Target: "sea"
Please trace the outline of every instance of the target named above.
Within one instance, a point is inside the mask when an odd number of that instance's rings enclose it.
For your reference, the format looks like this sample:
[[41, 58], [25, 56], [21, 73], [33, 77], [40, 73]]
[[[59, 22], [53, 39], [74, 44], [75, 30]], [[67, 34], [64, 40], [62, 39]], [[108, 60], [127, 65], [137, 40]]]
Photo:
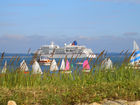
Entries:
[[[7, 53], [3, 53], [5, 54], [0, 53], [1, 57], [0, 58], [0, 71], [1, 71], [4, 65], [5, 61], [7, 61], [7, 66], [10, 71], [10, 69], [15, 70], [18, 68], [19, 68], [20, 64], [23, 61], [21, 60], [25, 60], [29, 68], [29, 70], [32, 70], [32, 67], [31, 62], [33, 58], [33, 54], [19, 54]], [[102, 58], [97, 61], [101, 61], [105, 59], [106, 58], [104, 57], [109, 58], [112, 60], [114, 66], [115, 65], [121, 65], [124, 60], [126, 57], [126, 55], [127, 54], [113, 53], [108, 53], [108, 55], [107, 53], [105, 57], [105, 55], [99, 58]], [[82, 65], [76, 63], [81, 62], [82, 62], [86, 59], [88, 58], [77, 59], [73, 58], [71, 64], [73, 64], [73, 69], [76, 69], [78, 66], [78, 69], [82, 69]], [[45, 72], [49, 71], [50, 66], [48, 66], [40, 65], [40, 66], [42, 70], [43, 71], [47, 71]], [[97, 62], [96, 57], [95, 59], [91, 59], [90, 66], [93, 66], [96, 61], [97, 64], [99, 64], [99, 62], [97, 63], [96, 60]], [[55, 59], [58, 64], [59, 60], [60, 59]], [[98, 56], [99, 54], [97, 53], [96, 55]], [[72, 59], [68, 59], [69, 61]], [[130, 54], [127, 55], [128, 57]], [[90, 60], [90, 59], [91, 58], [87, 59]], [[3, 54], [3, 58], [2, 56]], [[19, 58], [21, 59], [18, 59]]]

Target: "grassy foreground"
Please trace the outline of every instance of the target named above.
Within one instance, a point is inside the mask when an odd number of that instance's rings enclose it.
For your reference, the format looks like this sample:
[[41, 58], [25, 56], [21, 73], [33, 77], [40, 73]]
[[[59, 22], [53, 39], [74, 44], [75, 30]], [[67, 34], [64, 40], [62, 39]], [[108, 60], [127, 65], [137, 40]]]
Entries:
[[121, 67], [119, 68], [114, 68], [111, 70], [104, 70], [96, 69], [94, 73], [89, 73], [75, 72], [71, 74], [63, 74], [59, 73], [55, 74], [45, 73], [41, 76], [42, 75], [35, 75], [20, 73], [16, 71], [3, 74], [0, 75], [0, 105], [6, 105], [8, 101], [8, 100], [12, 100], [16, 101], [18, 105], [36, 105], [34, 104], [41, 105], [54, 104], [61, 105], [72, 104], [70, 105], [81, 103], [89, 103], [102, 101], [104, 99], [109, 99], [113, 100], [116, 99], [135, 100], [139, 100], [140, 98], [140, 72], [137, 70], [129, 69], [125, 69], [125, 67]]

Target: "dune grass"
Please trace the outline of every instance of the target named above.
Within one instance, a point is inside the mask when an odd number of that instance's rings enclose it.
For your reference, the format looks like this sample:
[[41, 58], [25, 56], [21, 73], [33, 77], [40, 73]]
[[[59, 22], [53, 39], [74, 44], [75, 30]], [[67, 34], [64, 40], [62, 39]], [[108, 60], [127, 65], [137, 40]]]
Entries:
[[[139, 100], [140, 98], [140, 72], [139, 70], [135, 70], [132, 68], [127, 67], [127, 65], [130, 59], [130, 57], [125, 57], [124, 61], [121, 65], [114, 65], [113, 68], [107, 70], [102, 68], [101, 67], [101, 63], [103, 59], [104, 53], [104, 51], [102, 51], [94, 62], [92, 59], [89, 59], [89, 63], [92, 64], [91, 71], [90, 73], [84, 73], [79, 70], [79, 66], [78, 65], [72, 74], [56, 73], [43, 72], [43, 76], [39, 74], [33, 75], [31, 71], [29, 74], [25, 74], [18, 69], [13, 68], [13, 70], [7, 70], [7, 73], [3, 74], [0, 74], [0, 105], [6, 105], [9, 100], [13, 100], [17, 102], [17, 105], [48, 105], [52, 104], [59, 105], [72, 105], [80, 103], [102, 102], [103, 99], [108, 99], [112, 100], [116, 99], [133, 100]], [[16, 57], [11, 59], [10, 64], [12, 64], [15, 62], [18, 64], [20, 57]], [[70, 63], [73, 59], [75, 63], [77, 58], [78, 57], [75, 58], [71, 57]], [[33, 55], [33, 59], [36, 59], [37, 55]], [[4, 53], [1, 58], [2, 58], [0, 62], [2, 62], [4, 55]], [[59, 67], [60, 62], [60, 58], [58, 65]], [[65, 60], [68, 59], [66, 55]], [[33, 60], [31, 60], [31, 65], [32, 63]]]
[[63, 74], [59, 73], [55, 74], [45, 73], [42, 75], [25, 74], [21, 72], [17, 71], [9, 72], [0, 75], [0, 104], [2, 105], [6, 105], [7, 101], [10, 100], [14, 100], [16, 101], [18, 105], [35, 105], [33, 104], [37, 103], [40, 105], [55, 104], [59, 105], [60, 104], [70, 104], [85, 103], [89, 103], [101, 101], [104, 99], [119, 99], [132, 100], [136, 100], [140, 99], [140, 73], [138, 70], [134, 70], [131, 68], [126, 68], [121, 66], [120, 68], [115, 67], [109, 70], [102, 70], [99, 68], [94, 71], [96, 72], [87, 73], [83, 73], [79, 71], [75, 71], [71, 74]]

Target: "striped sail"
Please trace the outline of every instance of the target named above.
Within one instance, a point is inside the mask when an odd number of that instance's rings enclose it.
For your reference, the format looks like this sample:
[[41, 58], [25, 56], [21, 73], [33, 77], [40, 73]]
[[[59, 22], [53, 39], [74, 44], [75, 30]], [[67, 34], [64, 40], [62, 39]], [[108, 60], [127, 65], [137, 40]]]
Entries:
[[133, 43], [133, 51], [135, 51], [135, 52], [131, 58], [130, 62], [131, 64], [138, 63], [140, 62], [140, 52], [139, 47], [136, 42], [135, 40]]
[[130, 64], [134, 65], [134, 56], [131, 56], [130, 63]]
[[29, 71], [29, 69], [24, 59], [20, 64], [20, 69], [21, 71], [25, 71], [25, 72]]

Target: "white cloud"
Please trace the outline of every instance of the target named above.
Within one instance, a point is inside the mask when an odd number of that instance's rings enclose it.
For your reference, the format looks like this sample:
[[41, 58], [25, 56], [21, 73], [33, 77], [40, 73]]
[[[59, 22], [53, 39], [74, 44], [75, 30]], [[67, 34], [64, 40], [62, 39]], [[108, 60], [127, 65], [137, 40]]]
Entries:
[[17, 26], [17, 24], [13, 23], [0, 23], [0, 27], [8, 27]]
[[73, 40], [77, 40], [78, 44], [80, 45], [84, 45], [88, 47], [88, 48], [92, 48], [95, 53], [100, 52], [105, 49], [106, 50], [109, 52], [121, 52], [123, 50], [127, 50], [131, 51], [133, 45], [132, 44], [133, 40], [136, 40], [139, 46], [140, 44], [140, 37], [135, 38], [122, 36], [111, 36], [107, 35], [101, 36], [87, 36], [85, 35], [72, 37], [70, 36], [53, 36], [51, 37], [36, 35], [27, 36], [23, 35], [2, 35], [4, 36], [0, 36], [0, 52], [1, 52], [5, 51], [9, 53], [13, 52], [20, 53], [26, 53], [30, 47], [32, 52], [36, 50], [41, 46], [45, 44], [50, 44], [51, 41], [54, 41], [54, 43], [60, 45], [60, 46], [64, 46], [64, 43], [66, 43], [68, 44], [73, 42]]
[[135, 39], [140, 46], [140, 37], [135, 37], [137, 38], [133, 37], [118, 36], [112, 35], [113, 36], [105, 35], [103, 36], [89, 36], [91, 37], [85, 36], [84, 38], [84, 35], [81, 39], [81, 37], [78, 38], [77, 36], [77, 40], [78, 39], [80, 44], [86, 45], [87, 47], [92, 48], [94, 52], [100, 52], [105, 49], [106, 50], [109, 52], [121, 52], [123, 50], [129, 50], [131, 52], [133, 45], [133, 39], [134, 41]]
[[24, 40], [25, 42], [26, 37], [22, 35], [7, 35], [3, 36], [3, 38], [13, 40]]
[[136, 36], [140, 36], [140, 33], [136, 32], [126, 32], [122, 35], [132, 37]]
[[29, 48], [33, 48], [31, 49], [34, 50], [38, 48], [43, 43], [41, 42], [45, 42], [45, 38], [43, 36], [39, 36], [35, 35], [33, 36], [17, 35], [2, 35], [4, 36], [0, 36], [0, 52], [4, 51], [9, 52], [18, 52], [22, 53], [20, 52], [26, 52]]
[[92, 40], [92, 37], [83, 36], [79, 36], [79, 39], [84, 40]]
[[47, 5], [48, 4], [38, 3], [17, 3], [13, 4], [9, 4], [8, 6], [13, 7], [46, 7]]

